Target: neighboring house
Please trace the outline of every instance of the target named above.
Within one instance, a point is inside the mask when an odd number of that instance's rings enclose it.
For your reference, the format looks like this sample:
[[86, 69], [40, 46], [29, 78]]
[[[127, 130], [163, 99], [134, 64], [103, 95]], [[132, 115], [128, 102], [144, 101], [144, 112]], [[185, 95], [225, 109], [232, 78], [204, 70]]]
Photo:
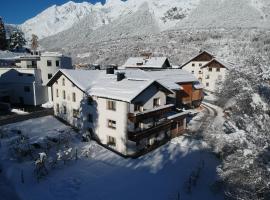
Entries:
[[112, 69], [104, 71], [70, 70], [59, 70], [48, 83], [48, 86], [53, 88], [53, 98], [55, 115], [65, 120], [74, 126], [88, 132], [94, 138], [103, 144], [126, 156], [132, 156], [141, 152], [173, 137], [183, 133], [186, 128], [186, 117], [188, 113], [177, 111], [174, 104], [168, 104], [167, 100], [167, 96], [173, 94], [173, 91], [169, 89], [158, 81], [147, 77], [136, 77], [136, 70], [126, 70], [125, 73], [121, 72], [115, 73]]
[[0, 84], [2, 89], [5, 89], [5, 95], [0, 96], [0, 102], [5, 102], [15, 104], [33, 105], [35, 106], [40, 105], [47, 101], [48, 97], [47, 91], [47, 87], [41, 84], [41, 71], [38, 69], [32, 68], [0, 68]]
[[20, 104], [38, 106], [43, 104], [51, 100], [51, 88], [46, 87], [46, 84], [49, 80], [59, 69], [64, 68], [71, 69], [72, 65], [71, 58], [64, 56], [60, 53], [48, 52], [44, 52], [46, 53], [31, 55], [27, 55], [10, 59], [2, 59], [3, 63], [7, 67], [0, 67], [0, 81], [2, 89], [8, 89], [9, 93], [3, 97], [3, 94], [0, 101], [8, 102], [14, 104]]
[[201, 53], [190, 60], [181, 66], [181, 68], [195, 75], [195, 76], [204, 86], [206, 91], [207, 90], [213, 92], [215, 92], [216, 88], [218, 82], [220, 82], [224, 81], [227, 73], [229, 69], [229, 65], [222, 62], [213, 56], [213, 55], [206, 51], [202, 51]]
[[167, 57], [155, 57], [149, 56], [147, 57], [130, 57], [126, 62], [121, 68], [124, 69], [130, 69], [128, 68], [134, 69], [153, 70], [167, 69], [172, 68], [172, 67]]

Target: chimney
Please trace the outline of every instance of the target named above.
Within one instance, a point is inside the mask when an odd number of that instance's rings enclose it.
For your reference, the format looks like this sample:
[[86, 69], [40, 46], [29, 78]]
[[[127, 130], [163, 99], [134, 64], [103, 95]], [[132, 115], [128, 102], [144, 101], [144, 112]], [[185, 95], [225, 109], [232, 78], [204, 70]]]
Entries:
[[125, 79], [125, 73], [123, 72], [118, 72], [117, 75], [117, 80], [118, 82], [124, 79]]
[[110, 67], [106, 68], [106, 74], [114, 74], [114, 69], [115, 68]]

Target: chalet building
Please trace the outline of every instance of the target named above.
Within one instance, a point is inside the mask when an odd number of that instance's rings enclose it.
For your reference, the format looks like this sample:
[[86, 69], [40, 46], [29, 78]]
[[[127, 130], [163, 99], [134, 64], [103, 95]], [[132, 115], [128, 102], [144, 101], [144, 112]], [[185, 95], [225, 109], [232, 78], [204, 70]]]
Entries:
[[124, 69], [135, 69], [152, 70], [168, 69], [172, 68], [172, 67], [167, 57], [156, 57], [146, 56], [144, 57], [130, 57], [126, 62], [121, 68]]
[[195, 75], [196, 78], [204, 85], [205, 89], [211, 92], [215, 92], [216, 88], [218, 82], [223, 82], [229, 69], [228, 64], [225, 64], [213, 56], [213, 55], [206, 51], [202, 51], [201, 53], [190, 60], [181, 66], [181, 69], [183, 69]]
[[95, 139], [104, 145], [126, 156], [134, 156], [167, 140], [183, 133], [186, 128], [186, 117], [189, 112], [182, 112], [176, 109], [175, 105], [168, 102], [166, 98], [174, 92], [158, 81], [151, 78], [146, 74], [142, 76], [140, 70], [128, 70], [115, 72], [112, 68], [103, 71], [71, 70], [59, 70], [48, 83], [48, 87], [52, 87], [53, 94], [54, 112], [56, 116], [62, 118], [72, 125], [88, 133]]
[[179, 108], [190, 108], [199, 107], [201, 104], [204, 97], [203, 86], [194, 75], [184, 70], [178, 69], [169, 69], [171, 70], [153, 71], [147, 71], [148, 74], [166, 86], [170, 89], [174, 91], [174, 95], [170, 95], [171, 99], [175, 105]]
[[0, 67], [0, 88], [5, 91], [5, 95], [2, 94], [0, 98], [0, 102], [4, 102], [14, 104], [19, 104], [37, 106], [41, 105], [51, 100], [51, 89], [46, 86], [46, 84], [57, 71], [62, 68], [66, 68], [71, 69], [72, 65], [71, 58], [61, 55], [63, 54], [46, 52], [41, 54], [35, 55], [27, 55], [4, 60], [6, 62], [2, 62], [4, 66]]

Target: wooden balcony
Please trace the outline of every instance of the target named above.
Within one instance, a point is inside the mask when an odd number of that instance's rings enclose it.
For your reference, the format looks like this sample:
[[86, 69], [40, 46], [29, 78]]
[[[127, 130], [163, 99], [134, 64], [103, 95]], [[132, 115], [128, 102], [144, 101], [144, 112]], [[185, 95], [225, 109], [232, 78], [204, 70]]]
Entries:
[[150, 118], [157, 118], [173, 110], [174, 109], [174, 105], [172, 104], [168, 104], [170, 105], [166, 105], [162, 106], [149, 110], [142, 112], [129, 113], [128, 115], [128, 119], [132, 122], [136, 122], [144, 120]]
[[151, 136], [153, 134], [159, 133], [160, 131], [167, 130], [171, 129], [171, 128], [173, 121], [171, 120], [167, 120], [162, 123], [158, 125], [152, 127], [145, 130], [134, 132], [128, 132], [128, 139], [135, 142], [147, 137]]
[[[182, 124], [181, 126], [185, 127], [182, 123], [183, 123], [183, 119], [185, 119], [189, 113], [189, 111], [184, 111], [186, 112], [176, 113], [171, 115], [166, 118], [166, 120], [158, 122], [160, 123], [148, 129], [147, 129], [139, 131], [133, 131], [135, 132], [129, 131], [128, 134], [128, 139], [132, 141], [136, 142], [144, 138], [146, 138], [154, 134], [160, 133], [162, 131], [168, 131], [166, 130], [174, 131], [173, 134], [176, 130], [177, 134], [179, 131], [178, 125], [181, 124]], [[176, 126], [177, 124], [177, 128]]]

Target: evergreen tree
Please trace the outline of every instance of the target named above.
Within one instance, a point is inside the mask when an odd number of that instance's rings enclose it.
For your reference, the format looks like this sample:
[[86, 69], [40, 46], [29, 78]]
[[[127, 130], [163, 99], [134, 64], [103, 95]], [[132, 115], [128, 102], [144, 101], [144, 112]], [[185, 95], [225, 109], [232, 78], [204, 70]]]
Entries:
[[10, 37], [10, 42], [9, 46], [10, 50], [17, 50], [21, 49], [26, 43], [26, 39], [25, 41], [24, 34], [22, 32], [17, 30], [18, 31], [13, 31], [13, 32]]
[[31, 49], [35, 52], [37, 49], [39, 45], [38, 44], [38, 36], [34, 34], [32, 34], [31, 45]]
[[7, 48], [7, 44], [6, 33], [4, 24], [1, 17], [0, 18], [0, 50], [6, 50]]

